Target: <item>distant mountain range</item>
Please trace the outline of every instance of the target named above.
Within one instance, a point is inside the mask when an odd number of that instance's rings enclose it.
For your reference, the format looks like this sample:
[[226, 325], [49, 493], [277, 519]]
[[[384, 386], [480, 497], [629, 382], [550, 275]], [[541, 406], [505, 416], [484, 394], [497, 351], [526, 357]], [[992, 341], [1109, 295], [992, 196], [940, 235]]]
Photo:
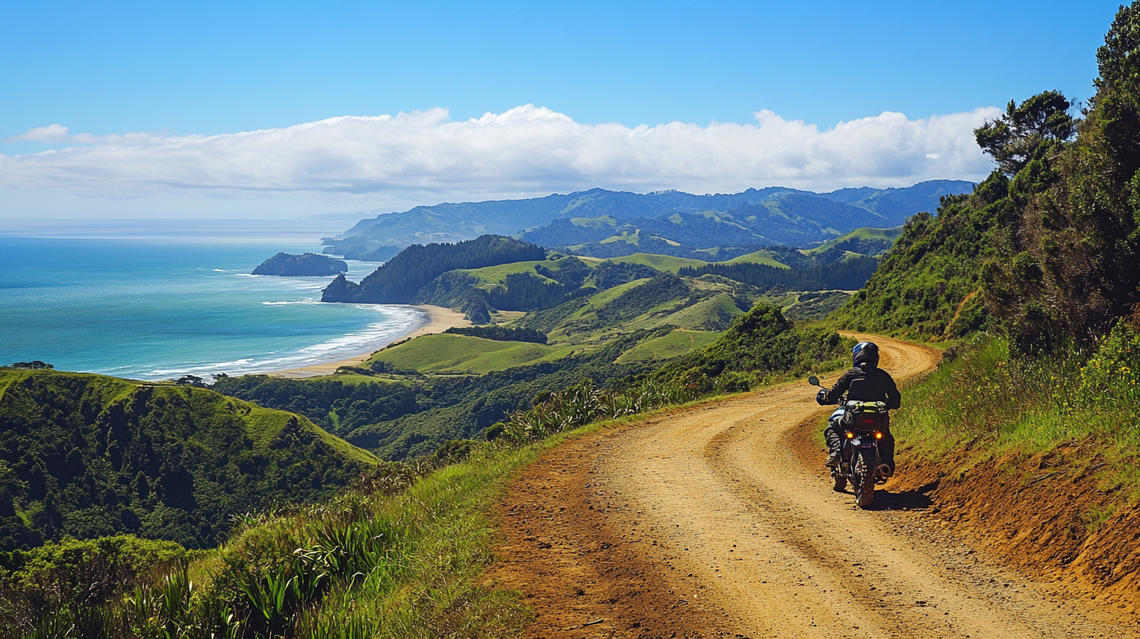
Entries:
[[861, 227], [897, 227], [918, 211], [936, 212], [941, 196], [971, 192], [974, 185], [966, 181], [934, 180], [899, 189], [850, 188], [822, 194], [779, 187], [751, 189], [735, 194], [695, 195], [674, 191], [640, 194], [599, 189], [563, 195], [556, 194], [540, 198], [421, 206], [402, 213], [383, 214], [362, 220], [339, 237], [324, 239], [326, 253], [342, 255], [350, 259], [386, 261], [411, 244], [464, 241], [486, 234], [510, 235], [522, 240], [583, 255], [610, 257], [642, 252], [687, 256], [693, 252], [723, 247], [753, 248], [766, 245], [814, 246]]

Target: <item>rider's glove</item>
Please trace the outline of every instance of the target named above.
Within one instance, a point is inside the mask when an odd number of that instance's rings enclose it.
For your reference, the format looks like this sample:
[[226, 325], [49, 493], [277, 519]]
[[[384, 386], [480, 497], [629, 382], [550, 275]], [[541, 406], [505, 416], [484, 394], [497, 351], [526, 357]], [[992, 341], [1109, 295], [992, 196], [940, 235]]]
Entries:
[[817, 392], [816, 400], [819, 405], [827, 405], [828, 403], [826, 400], [827, 390], [822, 388]]

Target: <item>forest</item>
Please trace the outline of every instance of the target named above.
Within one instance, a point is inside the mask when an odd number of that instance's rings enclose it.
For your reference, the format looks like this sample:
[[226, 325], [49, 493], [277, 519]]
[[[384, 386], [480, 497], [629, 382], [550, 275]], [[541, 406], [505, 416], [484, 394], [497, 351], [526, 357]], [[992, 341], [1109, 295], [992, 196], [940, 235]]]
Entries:
[[485, 235], [476, 239], [452, 244], [413, 245], [403, 250], [357, 284], [348, 281], [341, 275], [323, 291], [322, 301], [331, 302], [410, 304], [420, 289], [445, 272], [460, 269], [478, 268], [519, 261], [542, 260], [546, 251], [541, 247], [500, 236]]
[[143, 385], [107, 377], [45, 370], [0, 372], [0, 549], [28, 548], [65, 537], [88, 538], [125, 532], [174, 541], [188, 548], [212, 547], [231, 531], [233, 516], [280, 499], [314, 499], [342, 489], [376, 459], [319, 431], [304, 417], [251, 405], [201, 388]]

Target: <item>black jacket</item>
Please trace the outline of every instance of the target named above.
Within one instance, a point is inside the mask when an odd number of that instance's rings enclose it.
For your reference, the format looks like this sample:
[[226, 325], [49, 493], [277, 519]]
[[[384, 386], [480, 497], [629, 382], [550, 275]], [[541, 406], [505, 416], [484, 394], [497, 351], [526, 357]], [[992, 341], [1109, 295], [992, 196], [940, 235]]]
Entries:
[[855, 401], [882, 401], [886, 403], [887, 408], [892, 410], [900, 408], [901, 402], [901, 396], [891, 375], [884, 370], [865, 363], [858, 367], [854, 367], [843, 373], [835, 384], [825, 394], [819, 403], [824, 404], [837, 404], [844, 393], [848, 393], [847, 399]]

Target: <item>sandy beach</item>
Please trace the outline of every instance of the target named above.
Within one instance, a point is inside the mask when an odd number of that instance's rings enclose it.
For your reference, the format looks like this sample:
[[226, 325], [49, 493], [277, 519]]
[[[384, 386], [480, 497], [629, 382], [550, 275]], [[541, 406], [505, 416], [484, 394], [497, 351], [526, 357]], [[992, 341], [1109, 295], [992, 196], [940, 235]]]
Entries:
[[429, 321], [427, 324], [407, 333], [374, 345], [373, 349], [366, 353], [342, 360], [268, 373], [274, 376], [289, 378], [304, 378], [331, 375], [341, 366], [356, 366], [368, 360], [374, 352], [393, 342], [417, 337], [430, 334], [441, 333], [450, 327], [463, 327], [471, 325], [470, 321], [464, 318], [464, 314], [446, 308], [428, 305], [414, 305], [414, 307], [428, 312]]

